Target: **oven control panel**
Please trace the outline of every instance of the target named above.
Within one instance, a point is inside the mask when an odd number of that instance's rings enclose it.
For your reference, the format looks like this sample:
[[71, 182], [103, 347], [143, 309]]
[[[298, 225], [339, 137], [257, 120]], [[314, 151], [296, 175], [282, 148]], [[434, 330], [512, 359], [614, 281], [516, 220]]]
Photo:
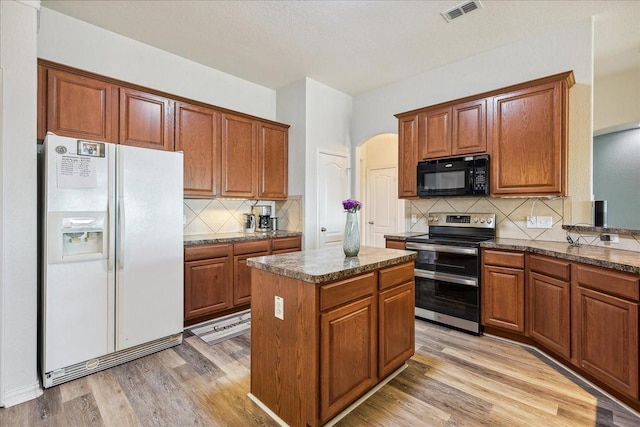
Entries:
[[491, 213], [428, 213], [428, 226], [440, 226], [463, 227], [486, 228], [495, 228], [495, 214]]

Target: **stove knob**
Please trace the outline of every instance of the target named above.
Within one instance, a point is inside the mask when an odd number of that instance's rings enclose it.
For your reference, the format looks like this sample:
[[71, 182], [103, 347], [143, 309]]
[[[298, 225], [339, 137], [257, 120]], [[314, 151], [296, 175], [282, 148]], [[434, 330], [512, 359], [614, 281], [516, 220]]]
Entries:
[[482, 217], [480, 220], [480, 223], [484, 223], [485, 221], [484, 217], [483, 219]]
[[478, 218], [476, 218], [478, 217], [474, 218], [474, 222], [477, 223], [478, 223]]
[[434, 217], [434, 221], [437, 222], [438, 222], [439, 218], [438, 217]]
[[491, 218], [487, 218], [486, 222], [488, 223], [486, 224], [491, 224], [492, 223], [492, 219]]

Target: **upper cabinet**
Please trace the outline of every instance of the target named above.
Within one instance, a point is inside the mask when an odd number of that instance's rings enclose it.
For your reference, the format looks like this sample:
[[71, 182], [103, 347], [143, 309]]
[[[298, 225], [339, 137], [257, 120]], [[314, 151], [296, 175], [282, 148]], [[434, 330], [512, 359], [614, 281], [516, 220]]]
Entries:
[[37, 138], [44, 139], [48, 130], [62, 136], [172, 151], [182, 151], [184, 155], [184, 196], [197, 198], [230, 197], [270, 200], [283, 200], [287, 198], [288, 172], [288, 125], [277, 123], [171, 95], [165, 94], [124, 82], [43, 60], [38, 60], [38, 111]]
[[221, 196], [255, 198], [257, 191], [258, 172], [257, 165], [258, 158], [257, 153], [257, 122], [249, 118], [227, 113], [223, 113], [222, 118], [222, 167]]
[[399, 118], [399, 134], [398, 157], [398, 195], [400, 198], [417, 197], [417, 174], [418, 150], [418, 114]]
[[173, 101], [167, 98], [127, 88], [120, 88], [120, 97], [119, 144], [173, 151], [174, 147], [173, 138]]
[[418, 155], [420, 160], [430, 158], [443, 157], [451, 154], [451, 108], [437, 108], [426, 111], [418, 115]]
[[493, 97], [493, 115], [491, 123], [491, 195], [548, 195], [565, 196], [567, 192], [567, 129], [568, 97], [568, 83], [560, 80], [521, 89]]
[[566, 72], [513, 86], [396, 115], [399, 121], [399, 198], [415, 197], [417, 184], [416, 169], [418, 160], [486, 153], [490, 155], [491, 172], [490, 176], [491, 196], [565, 196], [567, 192], [567, 166], [568, 90], [574, 83], [573, 72]]
[[486, 99], [480, 99], [464, 103], [445, 107], [439, 107], [428, 109], [418, 115], [418, 148], [420, 160], [451, 156], [482, 153], [486, 152], [487, 145], [486, 128]]
[[183, 151], [184, 159], [184, 194], [188, 197], [214, 197], [219, 195], [220, 179], [220, 152], [221, 148], [220, 119], [221, 114], [216, 110], [181, 102], [175, 102], [175, 151]]
[[39, 105], [39, 118], [45, 125], [43, 134], [38, 136], [43, 137], [47, 130], [60, 135], [107, 142], [116, 140], [118, 127], [117, 106], [118, 95], [116, 87], [109, 83], [59, 70], [51, 69], [47, 70], [38, 68], [40, 72], [46, 75], [46, 79], [43, 77], [39, 79], [41, 83], [46, 80], [46, 100], [42, 99], [43, 105]]
[[479, 99], [452, 106], [452, 136], [451, 155], [461, 155], [483, 153], [487, 151], [487, 104], [485, 99]]
[[257, 198], [261, 199], [280, 200], [286, 199], [287, 195], [288, 181], [288, 127], [284, 126], [264, 123], [258, 123], [258, 191]]

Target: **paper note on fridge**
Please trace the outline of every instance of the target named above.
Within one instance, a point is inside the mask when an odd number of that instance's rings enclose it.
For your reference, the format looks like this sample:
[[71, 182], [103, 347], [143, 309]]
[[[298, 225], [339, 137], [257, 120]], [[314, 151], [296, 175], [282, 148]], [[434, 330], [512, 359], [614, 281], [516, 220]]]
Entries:
[[59, 155], [56, 160], [57, 188], [94, 188], [97, 186], [96, 163], [96, 159], [92, 157], [79, 156], [66, 154], [68, 155]]

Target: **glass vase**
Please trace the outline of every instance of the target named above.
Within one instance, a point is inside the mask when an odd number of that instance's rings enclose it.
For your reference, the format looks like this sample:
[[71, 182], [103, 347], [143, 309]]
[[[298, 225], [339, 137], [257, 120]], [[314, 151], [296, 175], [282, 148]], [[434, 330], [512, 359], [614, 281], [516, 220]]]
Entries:
[[343, 249], [346, 257], [354, 257], [358, 255], [360, 247], [359, 229], [356, 212], [347, 212], [347, 215], [343, 240]]

